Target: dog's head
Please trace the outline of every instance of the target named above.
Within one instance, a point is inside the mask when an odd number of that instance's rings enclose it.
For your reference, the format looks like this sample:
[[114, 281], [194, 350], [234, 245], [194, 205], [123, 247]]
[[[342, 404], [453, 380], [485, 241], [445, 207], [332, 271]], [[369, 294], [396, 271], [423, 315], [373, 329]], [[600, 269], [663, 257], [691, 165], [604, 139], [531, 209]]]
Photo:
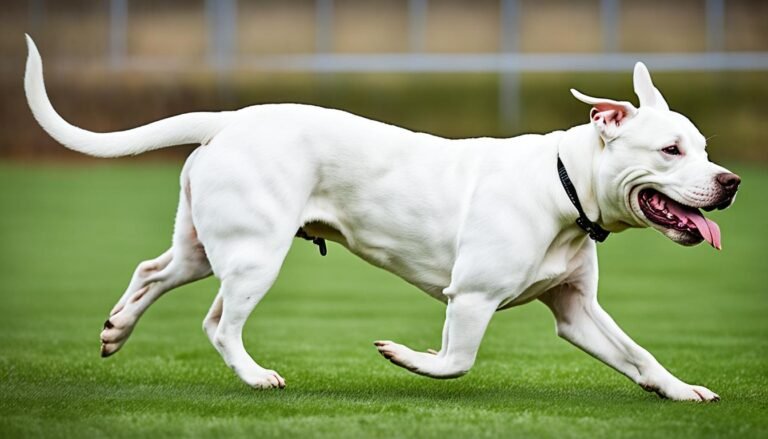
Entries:
[[637, 63], [634, 72], [634, 88], [641, 106], [636, 109], [631, 103], [587, 96], [575, 90], [570, 90], [577, 99], [591, 105], [590, 118], [602, 141], [602, 149], [595, 173], [595, 188], [603, 223], [613, 230], [628, 227], [653, 227], [678, 244], [693, 245], [705, 240], [715, 247], [720, 248], [720, 231], [716, 223], [704, 217], [699, 210], [725, 209], [733, 203], [741, 178], [726, 169], [708, 160], [705, 138], [689, 119], [678, 113], [670, 110], [661, 93], [655, 88], [645, 65]]

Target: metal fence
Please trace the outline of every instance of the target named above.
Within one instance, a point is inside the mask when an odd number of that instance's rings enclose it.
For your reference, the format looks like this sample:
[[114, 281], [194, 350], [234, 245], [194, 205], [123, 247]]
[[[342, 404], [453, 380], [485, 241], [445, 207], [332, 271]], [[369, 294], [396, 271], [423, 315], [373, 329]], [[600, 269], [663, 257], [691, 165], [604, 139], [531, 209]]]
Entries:
[[[205, 0], [207, 23], [209, 27], [208, 62], [216, 70], [245, 69], [276, 71], [343, 72], [520, 72], [543, 71], [614, 71], [630, 69], [634, 59], [649, 60], [656, 70], [768, 70], [768, 52], [725, 52], [725, 0], [705, 0], [706, 22], [706, 52], [694, 53], [630, 53], [618, 51], [620, 0], [600, 0], [600, 10], [602, 51], [598, 53], [553, 53], [543, 54], [518, 52], [520, 0], [500, 0], [501, 51], [491, 53], [437, 54], [425, 52], [425, 31], [428, 14], [428, 0], [407, 0], [409, 52], [385, 54], [339, 54], [332, 51], [334, 28], [334, 0], [315, 0], [315, 53], [279, 55], [236, 56], [237, 12], [237, 0]], [[184, 67], [179, 63], [127, 55], [128, 0], [110, 0], [109, 15], [109, 58], [113, 67], [146, 70]]]
[[[425, 51], [426, 29], [429, 12], [428, 0], [407, 0], [408, 51], [393, 53], [366, 53], [346, 54], [333, 52], [335, 0], [315, 0], [315, 52], [295, 54], [245, 55], [237, 52], [238, 0], [205, 0], [205, 11], [208, 40], [207, 45], [207, 62], [211, 69], [222, 73], [234, 70], [281, 71], [323, 73], [353, 72], [491, 72], [500, 74], [499, 101], [501, 119], [508, 123], [515, 123], [518, 112], [520, 80], [519, 74], [525, 72], [598, 71], [629, 71], [636, 60], [644, 60], [655, 71], [703, 71], [768, 70], [768, 52], [734, 52], [725, 50], [725, 16], [727, 3], [723, 0], [704, 0], [706, 51], [677, 53], [651, 53], [621, 52], [618, 47], [622, 2], [618, 0], [599, 0], [601, 50], [593, 53], [531, 53], [519, 51], [521, 0], [499, 0], [500, 50], [492, 52], [443, 54]], [[194, 68], [191, 60], [162, 58], [129, 54], [127, 46], [129, 27], [129, 0], [109, 0], [109, 30], [108, 59], [110, 68], [144, 71]], [[42, 0], [30, 0], [31, 16]]]

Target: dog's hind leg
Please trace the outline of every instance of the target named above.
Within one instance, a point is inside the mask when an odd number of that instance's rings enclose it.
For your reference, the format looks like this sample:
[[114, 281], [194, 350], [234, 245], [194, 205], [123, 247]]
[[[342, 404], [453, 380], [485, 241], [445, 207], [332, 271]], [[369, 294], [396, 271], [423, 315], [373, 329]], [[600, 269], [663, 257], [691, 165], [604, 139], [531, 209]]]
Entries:
[[275, 371], [264, 368], [255, 362], [245, 349], [242, 337], [243, 327], [248, 317], [273, 284], [292, 241], [293, 235], [290, 231], [281, 239], [253, 239], [241, 236], [229, 242], [218, 244], [218, 249], [230, 257], [226, 272], [221, 275], [222, 283], [220, 291], [211, 308], [204, 322], [204, 329], [225, 362], [245, 383], [254, 388], [281, 388], [285, 386], [285, 380]]
[[203, 329], [212, 344], [216, 342], [214, 338], [223, 312], [223, 300], [220, 293], [216, 295], [216, 296], [203, 322]]
[[135, 297], [137, 292], [141, 290], [147, 278], [165, 268], [171, 262], [173, 253], [172, 248], [170, 248], [156, 258], [144, 261], [138, 264], [126, 290], [119, 300], [115, 305], [110, 312], [110, 317], [121, 311], [132, 297]]
[[182, 191], [177, 213], [172, 248], [153, 260], [145, 261], [139, 264], [125, 293], [113, 308], [101, 334], [101, 355], [105, 357], [114, 354], [124, 345], [143, 313], [164, 293], [174, 288], [211, 275], [211, 268], [202, 245], [198, 239], [196, 231], [191, 220], [187, 195]]
[[473, 366], [479, 347], [488, 324], [499, 304], [498, 300], [492, 299], [483, 294], [470, 294], [458, 294], [449, 299], [443, 335], [443, 344], [441, 350], [436, 353], [426, 353], [413, 351], [406, 346], [389, 341], [378, 341], [374, 343], [382, 355], [393, 363], [415, 373], [435, 378], [454, 378], [462, 376]]

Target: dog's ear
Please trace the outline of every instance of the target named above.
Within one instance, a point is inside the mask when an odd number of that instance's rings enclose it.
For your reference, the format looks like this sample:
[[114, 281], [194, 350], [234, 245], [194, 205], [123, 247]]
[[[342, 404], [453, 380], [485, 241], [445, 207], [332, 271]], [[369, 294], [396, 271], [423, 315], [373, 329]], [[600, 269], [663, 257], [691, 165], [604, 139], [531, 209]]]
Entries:
[[598, 130], [602, 138], [607, 141], [617, 137], [618, 133], [618, 128], [626, 118], [630, 118], [636, 114], [637, 110], [630, 102], [622, 101], [616, 101], [608, 99], [591, 97], [583, 94], [574, 89], [570, 89], [571, 93], [579, 100], [592, 106], [590, 113], [590, 118], [592, 123]]
[[653, 85], [649, 71], [642, 62], [637, 62], [634, 69], [633, 78], [634, 90], [639, 99], [640, 107], [648, 106], [667, 111], [669, 110], [669, 106], [657, 88]]

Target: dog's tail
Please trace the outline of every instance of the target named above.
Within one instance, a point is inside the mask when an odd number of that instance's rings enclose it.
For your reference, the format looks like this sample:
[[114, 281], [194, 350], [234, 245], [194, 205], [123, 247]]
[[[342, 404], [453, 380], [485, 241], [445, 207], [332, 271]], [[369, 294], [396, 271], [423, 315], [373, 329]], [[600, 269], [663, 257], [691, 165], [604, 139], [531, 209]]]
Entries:
[[123, 131], [104, 133], [91, 132], [74, 126], [65, 121], [54, 109], [47, 95], [43, 78], [41, 57], [32, 39], [26, 34], [28, 50], [25, 78], [25, 88], [28, 104], [34, 116], [43, 129], [56, 140], [68, 148], [88, 155], [100, 157], [117, 157], [137, 154], [174, 145], [205, 143], [222, 129], [231, 118], [231, 112], [214, 113], [210, 112], [187, 113], [164, 119], [136, 128]]

